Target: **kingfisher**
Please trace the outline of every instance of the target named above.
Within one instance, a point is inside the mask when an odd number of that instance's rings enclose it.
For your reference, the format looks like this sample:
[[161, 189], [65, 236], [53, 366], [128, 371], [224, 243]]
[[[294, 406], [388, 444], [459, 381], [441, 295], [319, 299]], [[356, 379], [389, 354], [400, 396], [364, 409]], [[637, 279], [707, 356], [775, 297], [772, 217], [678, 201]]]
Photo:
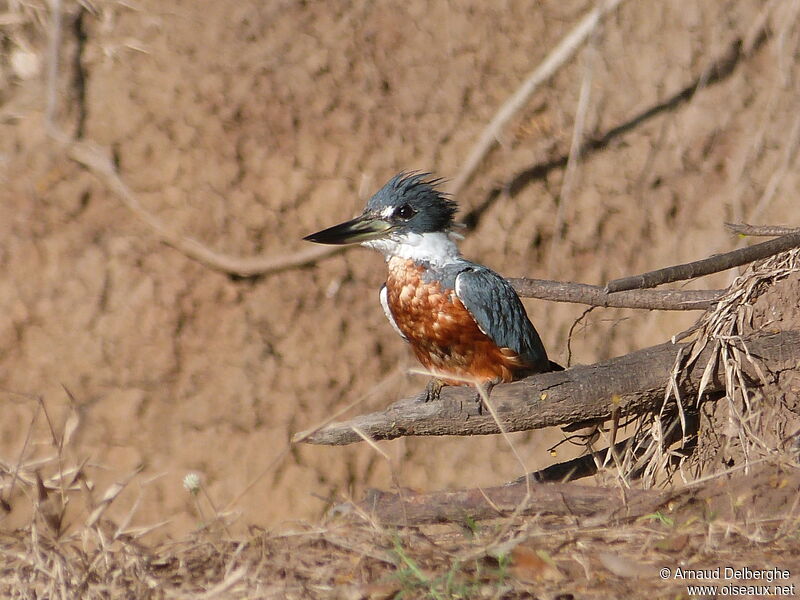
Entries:
[[508, 382], [531, 374], [563, 369], [549, 360], [543, 344], [514, 289], [505, 279], [492, 270], [462, 257], [455, 241], [462, 237], [454, 231], [457, 204], [438, 187], [443, 180], [431, 177], [430, 173], [404, 172], [394, 176], [370, 198], [362, 214], [353, 219], [306, 236], [304, 240], [324, 244], [359, 244], [381, 252], [387, 261], [388, 277], [379, 294], [380, 302], [390, 325], [411, 347], [418, 360], [434, 377], [428, 385], [426, 399], [435, 400], [444, 385], [481, 385], [488, 391], [497, 383]]

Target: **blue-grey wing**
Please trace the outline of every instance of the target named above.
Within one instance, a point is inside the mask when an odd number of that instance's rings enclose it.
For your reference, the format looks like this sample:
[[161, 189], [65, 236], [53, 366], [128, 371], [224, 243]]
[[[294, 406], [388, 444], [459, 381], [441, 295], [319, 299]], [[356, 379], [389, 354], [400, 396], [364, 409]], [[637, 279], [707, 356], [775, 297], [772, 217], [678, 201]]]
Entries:
[[508, 348], [518, 355], [523, 363], [533, 371], [550, 371], [550, 365], [543, 343], [528, 317], [524, 307], [514, 289], [504, 278], [487, 268], [475, 265], [460, 272], [455, 279], [455, 290], [457, 296], [472, 315], [481, 331], [501, 348]]

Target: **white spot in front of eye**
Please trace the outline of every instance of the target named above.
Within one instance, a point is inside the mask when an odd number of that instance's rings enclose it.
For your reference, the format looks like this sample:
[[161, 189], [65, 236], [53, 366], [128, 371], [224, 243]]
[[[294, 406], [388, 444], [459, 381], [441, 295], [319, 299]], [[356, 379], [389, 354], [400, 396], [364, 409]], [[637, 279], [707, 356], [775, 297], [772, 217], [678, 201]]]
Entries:
[[380, 214], [383, 218], [387, 219], [392, 216], [394, 210], [393, 207], [387, 207], [382, 210]]

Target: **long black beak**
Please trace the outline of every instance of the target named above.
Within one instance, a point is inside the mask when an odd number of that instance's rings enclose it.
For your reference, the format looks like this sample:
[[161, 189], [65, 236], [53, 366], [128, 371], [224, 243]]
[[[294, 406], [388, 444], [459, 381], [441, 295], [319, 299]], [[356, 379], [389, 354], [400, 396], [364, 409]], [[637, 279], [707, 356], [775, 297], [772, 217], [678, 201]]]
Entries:
[[356, 218], [309, 235], [302, 239], [316, 243], [341, 245], [363, 242], [384, 237], [392, 230], [393, 225], [385, 220], [367, 215], [362, 215]]

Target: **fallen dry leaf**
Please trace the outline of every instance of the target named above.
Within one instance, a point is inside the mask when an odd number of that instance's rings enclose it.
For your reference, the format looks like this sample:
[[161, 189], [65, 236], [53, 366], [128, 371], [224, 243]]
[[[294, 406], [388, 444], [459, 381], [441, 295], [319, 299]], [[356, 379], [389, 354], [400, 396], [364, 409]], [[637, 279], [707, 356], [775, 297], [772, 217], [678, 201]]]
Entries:
[[509, 570], [514, 577], [524, 583], [529, 583], [547, 580], [551, 581], [563, 579], [563, 575], [558, 568], [550, 556], [545, 552], [541, 550], [535, 550], [529, 547], [522, 545], [518, 545], [511, 552], [511, 566]]

